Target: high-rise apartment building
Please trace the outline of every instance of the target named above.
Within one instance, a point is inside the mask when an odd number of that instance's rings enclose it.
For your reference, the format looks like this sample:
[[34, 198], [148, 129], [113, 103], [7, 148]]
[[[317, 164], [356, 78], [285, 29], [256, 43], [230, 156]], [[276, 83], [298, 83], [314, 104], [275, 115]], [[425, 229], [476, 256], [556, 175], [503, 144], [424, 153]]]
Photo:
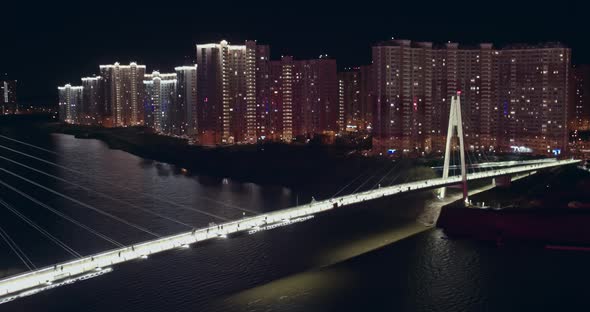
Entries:
[[568, 71], [570, 64], [570, 50], [560, 45], [528, 46], [512, 46], [495, 50], [491, 44], [483, 44], [473, 47], [464, 47], [452, 42], [438, 47], [428, 42], [412, 42], [408, 40], [390, 40], [373, 46], [373, 80], [376, 105], [373, 114], [374, 145], [379, 149], [394, 149], [415, 152], [422, 151], [426, 152], [442, 150], [447, 128], [450, 99], [459, 90], [461, 95], [466, 143], [469, 148], [491, 150], [496, 149], [509, 150], [511, 146], [526, 146], [540, 153], [563, 150], [566, 145], [566, 105], [568, 97]]
[[198, 119], [200, 136], [208, 143], [224, 144], [239, 143], [252, 143], [258, 140], [258, 127], [257, 116], [259, 112], [258, 90], [256, 86], [260, 73], [266, 70], [257, 67], [263, 63], [261, 57], [268, 58], [268, 47], [258, 46], [255, 41], [246, 41], [244, 45], [231, 45], [225, 40], [219, 43], [197, 44], [197, 85]]
[[161, 73], [155, 71], [150, 74], [145, 74], [143, 83], [145, 88], [145, 100], [143, 109], [142, 111], [146, 113], [144, 118], [146, 125], [160, 132], [168, 134], [179, 134], [181, 126], [178, 123], [177, 117], [178, 114], [176, 105], [177, 95], [177, 77], [176, 73]]
[[[66, 96], [78, 87], [60, 87], [60, 103], [71, 103], [61, 107], [63, 118], [69, 122], [123, 126], [147, 124], [161, 133], [191, 137], [203, 144], [254, 143], [262, 139], [282, 141], [304, 140], [315, 135], [330, 137], [342, 131], [368, 131], [373, 133], [374, 147], [379, 150], [392, 149], [413, 153], [442, 151], [445, 142], [451, 97], [460, 91], [466, 144], [472, 150], [491, 150], [510, 151], [514, 146], [530, 148], [537, 153], [559, 153], [567, 147], [567, 126], [578, 129], [589, 128], [590, 113], [587, 102], [588, 69], [576, 69], [570, 74], [570, 50], [559, 44], [547, 44], [536, 46], [514, 45], [498, 49], [488, 42], [470, 47], [455, 43], [437, 44], [394, 39], [376, 44], [372, 49], [373, 64], [337, 73], [336, 61], [323, 55], [316, 59], [298, 61], [287, 55], [276, 61], [270, 61], [270, 47], [246, 40], [242, 45], [230, 45], [227, 41], [196, 45], [197, 65], [176, 67], [173, 74], [145, 73], [145, 66], [134, 63], [126, 64], [100, 65], [100, 76], [82, 78], [82, 99]], [[2, 83], [3, 104], [15, 97], [12, 86]]]
[[[346, 104], [350, 105], [351, 99], [346, 96], [345, 85], [345, 77], [344, 73], [338, 73], [338, 92], [339, 110], [338, 123], [339, 131], [342, 132], [346, 131], [347, 127], [347, 123], [345, 120], [345, 116], [346, 112], [345, 111]], [[350, 102], [348, 103], [345, 102], [345, 97]]]
[[121, 65], [117, 62], [112, 65], [100, 65], [100, 75], [104, 80], [105, 100], [105, 104], [107, 111], [112, 117], [114, 126], [125, 126], [140, 125], [144, 123], [144, 114], [142, 105], [143, 101], [143, 81], [146, 70], [146, 66], [132, 62], [128, 65]]
[[229, 119], [230, 117], [229, 106], [224, 98], [229, 96], [229, 84], [226, 76], [228, 71], [226, 68], [228, 63], [227, 56], [228, 44], [225, 40], [218, 44], [200, 44], [196, 45], [197, 55], [197, 114], [199, 129], [199, 140], [204, 144], [214, 144], [229, 140]]
[[99, 76], [95, 76], [91, 77], [85, 77], [81, 79], [82, 82], [83, 94], [81, 103], [77, 113], [79, 122], [83, 124], [102, 124], [103, 120], [103, 116], [105, 116], [104, 96], [103, 79]]
[[197, 68], [196, 64], [191, 66], [184, 66], [176, 67], [175, 70], [177, 78], [177, 97], [175, 101], [175, 107], [172, 118], [174, 126], [177, 135], [184, 135], [194, 138], [198, 133], [197, 106]]
[[295, 132], [294, 119], [294, 113], [299, 112], [299, 106], [295, 106], [294, 102], [295, 90], [295, 64], [293, 58], [288, 56], [286, 56], [281, 58], [281, 65], [279, 70], [280, 74], [280, 102], [277, 106], [279, 110], [277, 117], [281, 124], [276, 127], [281, 130], [281, 139], [285, 142], [291, 142], [298, 133]]
[[371, 126], [371, 114], [373, 105], [372, 100], [372, 95], [370, 81], [372, 78], [370, 74], [370, 66], [363, 66], [348, 69], [338, 73], [339, 77], [340, 98], [339, 119], [340, 131], [366, 131]]
[[340, 109], [339, 92], [339, 84], [337, 76], [336, 61], [326, 57], [310, 60], [294, 60], [289, 56], [283, 56], [280, 61], [271, 61], [271, 100], [271, 126], [272, 132], [277, 133], [274, 138], [289, 142], [297, 136], [305, 136], [317, 134], [336, 134], [339, 130]]
[[363, 122], [361, 103], [361, 99], [362, 95], [360, 91], [361, 85], [361, 76], [359, 68], [354, 68], [338, 73], [339, 87], [339, 99], [340, 103], [339, 108], [339, 123], [340, 131], [357, 131], [364, 126]]
[[537, 46], [527, 46], [515, 45], [499, 50], [498, 67], [500, 79], [498, 86], [498, 110], [501, 114], [500, 124], [502, 128], [499, 135], [500, 147], [507, 148], [511, 146], [526, 146], [537, 152], [559, 153], [566, 150], [568, 139], [567, 124], [569, 70], [571, 66], [570, 49], [558, 44], [546, 44]]
[[[255, 66], [256, 70], [255, 74], [256, 104], [256, 115], [255, 120], [256, 134], [258, 139], [266, 139], [269, 135], [270, 125], [271, 121], [270, 117], [271, 109], [271, 88], [272, 84], [271, 73], [270, 48], [268, 45], [262, 45], [256, 44], [255, 47], [251, 47], [251, 50], [256, 49], [256, 54], [255, 56], [256, 62]], [[253, 41], [249, 41], [250, 45], [252, 45]]]
[[426, 112], [424, 129], [428, 129], [425, 139], [424, 151], [441, 151], [444, 147], [448, 125], [449, 99], [459, 91], [461, 92], [462, 112], [466, 145], [474, 149], [492, 149], [497, 145], [495, 141], [497, 132], [498, 116], [495, 112], [493, 104], [497, 101], [496, 85], [499, 80], [496, 61], [498, 53], [493, 49], [492, 45], [487, 43], [471, 47], [461, 47], [456, 43], [447, 43], [443, 45], [434, 47], [432, 57], [432, 100]]
[[570, 131], [586, 131], [590, 130], [590, 65], [577, 65], [572, 67], [571, 82], [569, 118], [569, 127]]
[[78, 112], [82, 104], [83, 98], [83, 86], [71, 86], [70, 84], [66, 84], [66, 85], [62, 87], [58, 87], [59, 103], [59, 118], [61, 122], [71, 123], [75, 124], [80, 123]]
[[248, 48], [244, 45], [228, 45], [227, 70], [226, 76], [227, 80], [229, 97], [224, 98], [224, 106], [229, 110], [229, 137], [226, 143], [237, 143], [246, 142], [252, 139], [247, 135], [252, 133], [252, 129], [247, 129], [248, 121], [251, 121], [254, 113], [252, 103], [256, 99], [252, 96], [252, 92], [248, 92], [249, 88], [252, 88], [253, 80], [254, 69], [252, 67], [252, 61], [249, 57]]
[[[199, 108], [198, 112], [200, 129], [203, 138], [200, 140], [210, 143], [234, 143], [234, 138], [231, 132], [231, 124], [234, 107], [239, 106], [244, 99], [235, 98], [239, 83], [240, 78], [244, 76], [242, 67], [242, 73], [238, 70], [239, 64], [232, 63], [232, 60], [239, 61], [240, 57], [244, 55], [242, 46], [231, 46], [226, 41], [222, 41], [218, 44], [207, 44], [197, 45], [197, 66], [198, 70], [197, 79], [197, 95]], [[212, 137], [209, 139], [204, 139], [208, 137]]]
[[268, 137], [272, 140], [290, 142], [293, 140], [293, 101], [294, 81], [293, 77], [294, 67], [294, 62], [292, 56], [282, 56], [280, 61], [271, 61], [270, 67], [271, 83], [270, 91], [271, 95], [270, 107], [268, 115], [269, 123], [268, 130]]
[[230, 45], [223, 40], [221, 43], [197, 45], [198, 80], [197, 87], [199, 129], [200, 135], [205, 143], [253, 143], [259, 139], [266, 138], [289, 142], [298, 135], [328, 132], [335, 133], [339, 131], [338, 123], [340, 111], [338, 96], [338, 85], [335, 60], [324, 57], [315, 60], [295, 61], [290, 57], [285, 57], [280, 61], [269, 61], [269, 46], [259, 45], [252, 41], [246, 41], [245, 45]]
[[15, 80], [0, 79], [0, 112], [2, 115], [7, 114], [13, 114], [18, 110], [17, 103], [17, 95], [16, 91], [17, 81]]
[[338, 85], [336, 60], [331, 59], [324, 55], [317, 59], [295, 61], [293, 77], [294, 81], [294, 96], [293, 100], [294, 104], [293, 117], [295, 135], [322, 134], [333, 134], [338, 133], [339, 129], [338, 121], [340, 113], [339, 112], [340, 105], [338, 95], [339, 83]]
[[413, 43], [408, 40], [391, 40], [379, 44], [373, 47], [374, 88], [377, 102], [376, 109], [374, 113], [374, 132], [377, 145], [383, 145], [388, 148], [393, 147], [400, 150], [413, 151], [423, 148], [427, 140], [427, 128], [428, 114], [432, 105], [432, 44], [423, 42]]

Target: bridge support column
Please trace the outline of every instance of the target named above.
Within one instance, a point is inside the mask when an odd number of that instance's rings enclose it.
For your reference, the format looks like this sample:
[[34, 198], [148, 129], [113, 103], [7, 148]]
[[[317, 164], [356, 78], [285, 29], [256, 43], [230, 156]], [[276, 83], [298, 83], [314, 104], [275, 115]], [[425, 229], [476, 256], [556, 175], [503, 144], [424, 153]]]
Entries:
[[[460, 161], [463, 191], [463, 199], [467, 204], [468, 200], [468, 194], [466, 174], [465, 153], [464, 139], [462, 125], [460, 98], [460, 91], [458, 91], [456, 96], [452, 97], [451, 102], [449, 120], [443, 168], [443, 178], [447, 179], [449, 175], [449, 171], [451, 152], [451, 141], [455, 131], [459, 140]], [[446, 194], [446, 187], [440, 188], [440, 197], [444, 198]]]

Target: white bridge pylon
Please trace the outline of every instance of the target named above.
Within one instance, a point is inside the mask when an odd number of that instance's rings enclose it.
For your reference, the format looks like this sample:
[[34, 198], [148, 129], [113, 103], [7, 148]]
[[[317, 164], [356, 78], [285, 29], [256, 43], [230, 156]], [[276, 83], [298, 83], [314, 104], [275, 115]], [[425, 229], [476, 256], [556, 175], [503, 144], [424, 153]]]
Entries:
[[[467, 176], [465, 160], [465, 154], [464, 137], [463, 132], [461, 111], [460, 96], [461, 92], [457, 90], [457, 95], [452, 97], [451, 102], [448, 127], [445, 151], [443, 171], [443, 179], [447, 179], [449, 175], [449, 169], [451, 153], [451, 141], [455, 131], [459, 140], [460, 162], [461, 173], [462, 179], [461, 178], [463, 189], [463, 201], [468, 202]], [[446, 194], [446, 187], [440, 188], [440, 198], [444, 198]]]

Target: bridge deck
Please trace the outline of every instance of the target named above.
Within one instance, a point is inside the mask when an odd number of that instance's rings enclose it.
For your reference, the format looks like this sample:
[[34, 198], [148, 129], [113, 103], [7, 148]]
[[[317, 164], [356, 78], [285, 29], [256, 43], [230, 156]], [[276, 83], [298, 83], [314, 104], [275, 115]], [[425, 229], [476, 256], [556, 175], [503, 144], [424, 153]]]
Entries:
[[[402, 193], [453, 185], [461, 182], [461, 176], [454, 176], [447, 179], [439, 178], [400, 184], [315, 202], [233, 221], [188, 232], [156, 239], [141, 243], [96, 254], [79, 259], [62, 263], [17, 275], [0, 280], [0, 303], [8, 301], [29, 294], [26, 290], [37, 287], [47, 286], [52, 283], [90, 272], [95, 272], [107, 267], [120, 263], [144, 257], [148, 255], [189, 245], [198, 242], [237, 232], [255, 229], [268, 224], [281, 223], [288, 223], [294, 219], [312, 215], [339, 207]], [[477, 173], [467, 174], [467, 180], [474, 180], [527, 172], [554, 167], [579, 163], [579, 160], [562, 160], [558, 161], [544, 162], [516, 167]]]

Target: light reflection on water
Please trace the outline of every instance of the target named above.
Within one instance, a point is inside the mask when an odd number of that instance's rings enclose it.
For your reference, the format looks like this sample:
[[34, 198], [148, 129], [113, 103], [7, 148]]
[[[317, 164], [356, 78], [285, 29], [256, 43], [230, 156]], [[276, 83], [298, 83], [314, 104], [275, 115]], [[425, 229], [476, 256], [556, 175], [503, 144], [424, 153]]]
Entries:
[[[351, 241], [369, 237], [373, 232], [380, 233], [398, 222], [395, 211], [386, 209], [388, 203], [374, 203], [372, 208], [365, 206], [284, 228], [196, 246], [190, 249], [174, 251], [116, 267], [112, 274], [68, 287], [53, 290], [4, 306], [10, 309], [25, 311], [42, 302], [52, 310], [62, 310], [71, 304], [62, 305], [60, 298], [74, 298], [89, 311], [103, 311], [114, 303], [126, 311], [157, 311], [207, 305], [218, 298], [298, 272], [314, 268], [323, 263], [332, 248], [341, 248]], [[27, 141], [56, 151], [58, 155], [48, 154], [5, 142], [1, 143], [84, 173], [77, 174], [63, 168], [55, 167], [6, 151], [0, 151], [2, 155], [133, 204], [196, 226], [208, 224], [212, 218], [155, 199], [162, 198], [180, 205], [199, 209], [229, 218], [240, 218], [244, 212], [219, 204], [220, 202], [261, 212], [274, 210], [309, 201], [312, 195], [318, 198], [329, 196], [318, 189], [293, 191], [289, 188], [238, 182], [202, 176], [194, 176], [170, 165], [140, 158], [118, 150], [111, 150], [101, 141], [76, 139], [72, 136], [55, 134], [27, 136], [25, 132], [17, 132], [25, 135]], [[97, 195], [13, 165], [7, 165], [8, 169], [79, 200], [146, 227], [160, 234], [172, 234], [186, 229], [179, 225]], [[127, 244], [151, 238], [142, 233], [16, 179], [1, 174], [0, 179], [7, 180], [16, 187], [83, 223]], [[88, 254], [114, 247], [65, 222], [14, 194], [2, 190], [7, 200], [20, 209], [26, 209], [27, 214], [82, 254]], [[40, 266], [72, 258], [22, 225], [15, 222], [9, 227], [34, 262]], [[6, 252], [0, 259], [3, 267], [19, 266], [18, 262]], [[168, 298], [177, 298], [169, 302], [159, 302], [153, 291], [164, 292]], [[129, 305], [136, 296], [151, 298], [142, 304]], [[15, 218], [5, 213], [0, 220], [4, 226]], [[336, 258], [342, 257], [342, 251], [335, 250]]]
[[[378, 201], [320, 215], [311, 220], [291, 226], [175, 250], [115, 267], [113, 273], [91, 280], [49, 291], [4, 305], [0, 310], [5, 311], [309, 311], [511, 311], [533, 307], [538, 311], [559, 308], [557, 302], [579, 303], [590, 277], [589, 270], [582, 270], [590, 260], [588, 255], [539, 250], [502, 249], [472, 242], [445, 240], [439, 230], [430, 230], [389, 245], [391, 241], [423, 229], [423, 225], [403, 221], [420, 216], [432, 216], [433, 198], [428, 192], [411, 196], [399, 196], [392, 200]], [[139, 158], [124, 152], [110, 149], [101, 141], [76, 139], [71, 136], [14, 131], [7, 133], [56, 151], [58, 155], [45, 154], [5, 142], [0, 143], [21, 149], [73, 169], [83, 171], [89, 176], [78, 175], [3, 151], [0, 155], [12, 158], [61, 177], [191, 224], [207, 224], [211, 218], [141, 195], [145, 193], [183, 205], [232, 218], [241, 217], [242, 212], [202, 198], [208, 198], [262, 212], [282, 208], [324, 196], [322, 189], [300, 190], [253, 184], [193, 175], [173, 166]], [[78, 199], [142, 225], [162, 234], [175, 233], [184, 230], [181, 226], [50, 179], [3, 162], [3, 166]], [[0, 178], [65, 213], [123, 242], [129, 243], [147, 239], [145, 235], [1, 173]], [[112, 247], [1, 188], [2, 197], [84, 255]], [[0, 211], [0, 224], [11, 233], [35, 263], [42, 265], [72, 258], [25, 227], [4, 211]], [[9, 275], [22, 266], [2, 245], [0, 255], [0, 273]], [[341, 262], [346, 259], [379, 247], [376, 251]], [[121, 191], [120, 184], [133, 190]], [[536, 304], [541, 297], [546, 304]]]

